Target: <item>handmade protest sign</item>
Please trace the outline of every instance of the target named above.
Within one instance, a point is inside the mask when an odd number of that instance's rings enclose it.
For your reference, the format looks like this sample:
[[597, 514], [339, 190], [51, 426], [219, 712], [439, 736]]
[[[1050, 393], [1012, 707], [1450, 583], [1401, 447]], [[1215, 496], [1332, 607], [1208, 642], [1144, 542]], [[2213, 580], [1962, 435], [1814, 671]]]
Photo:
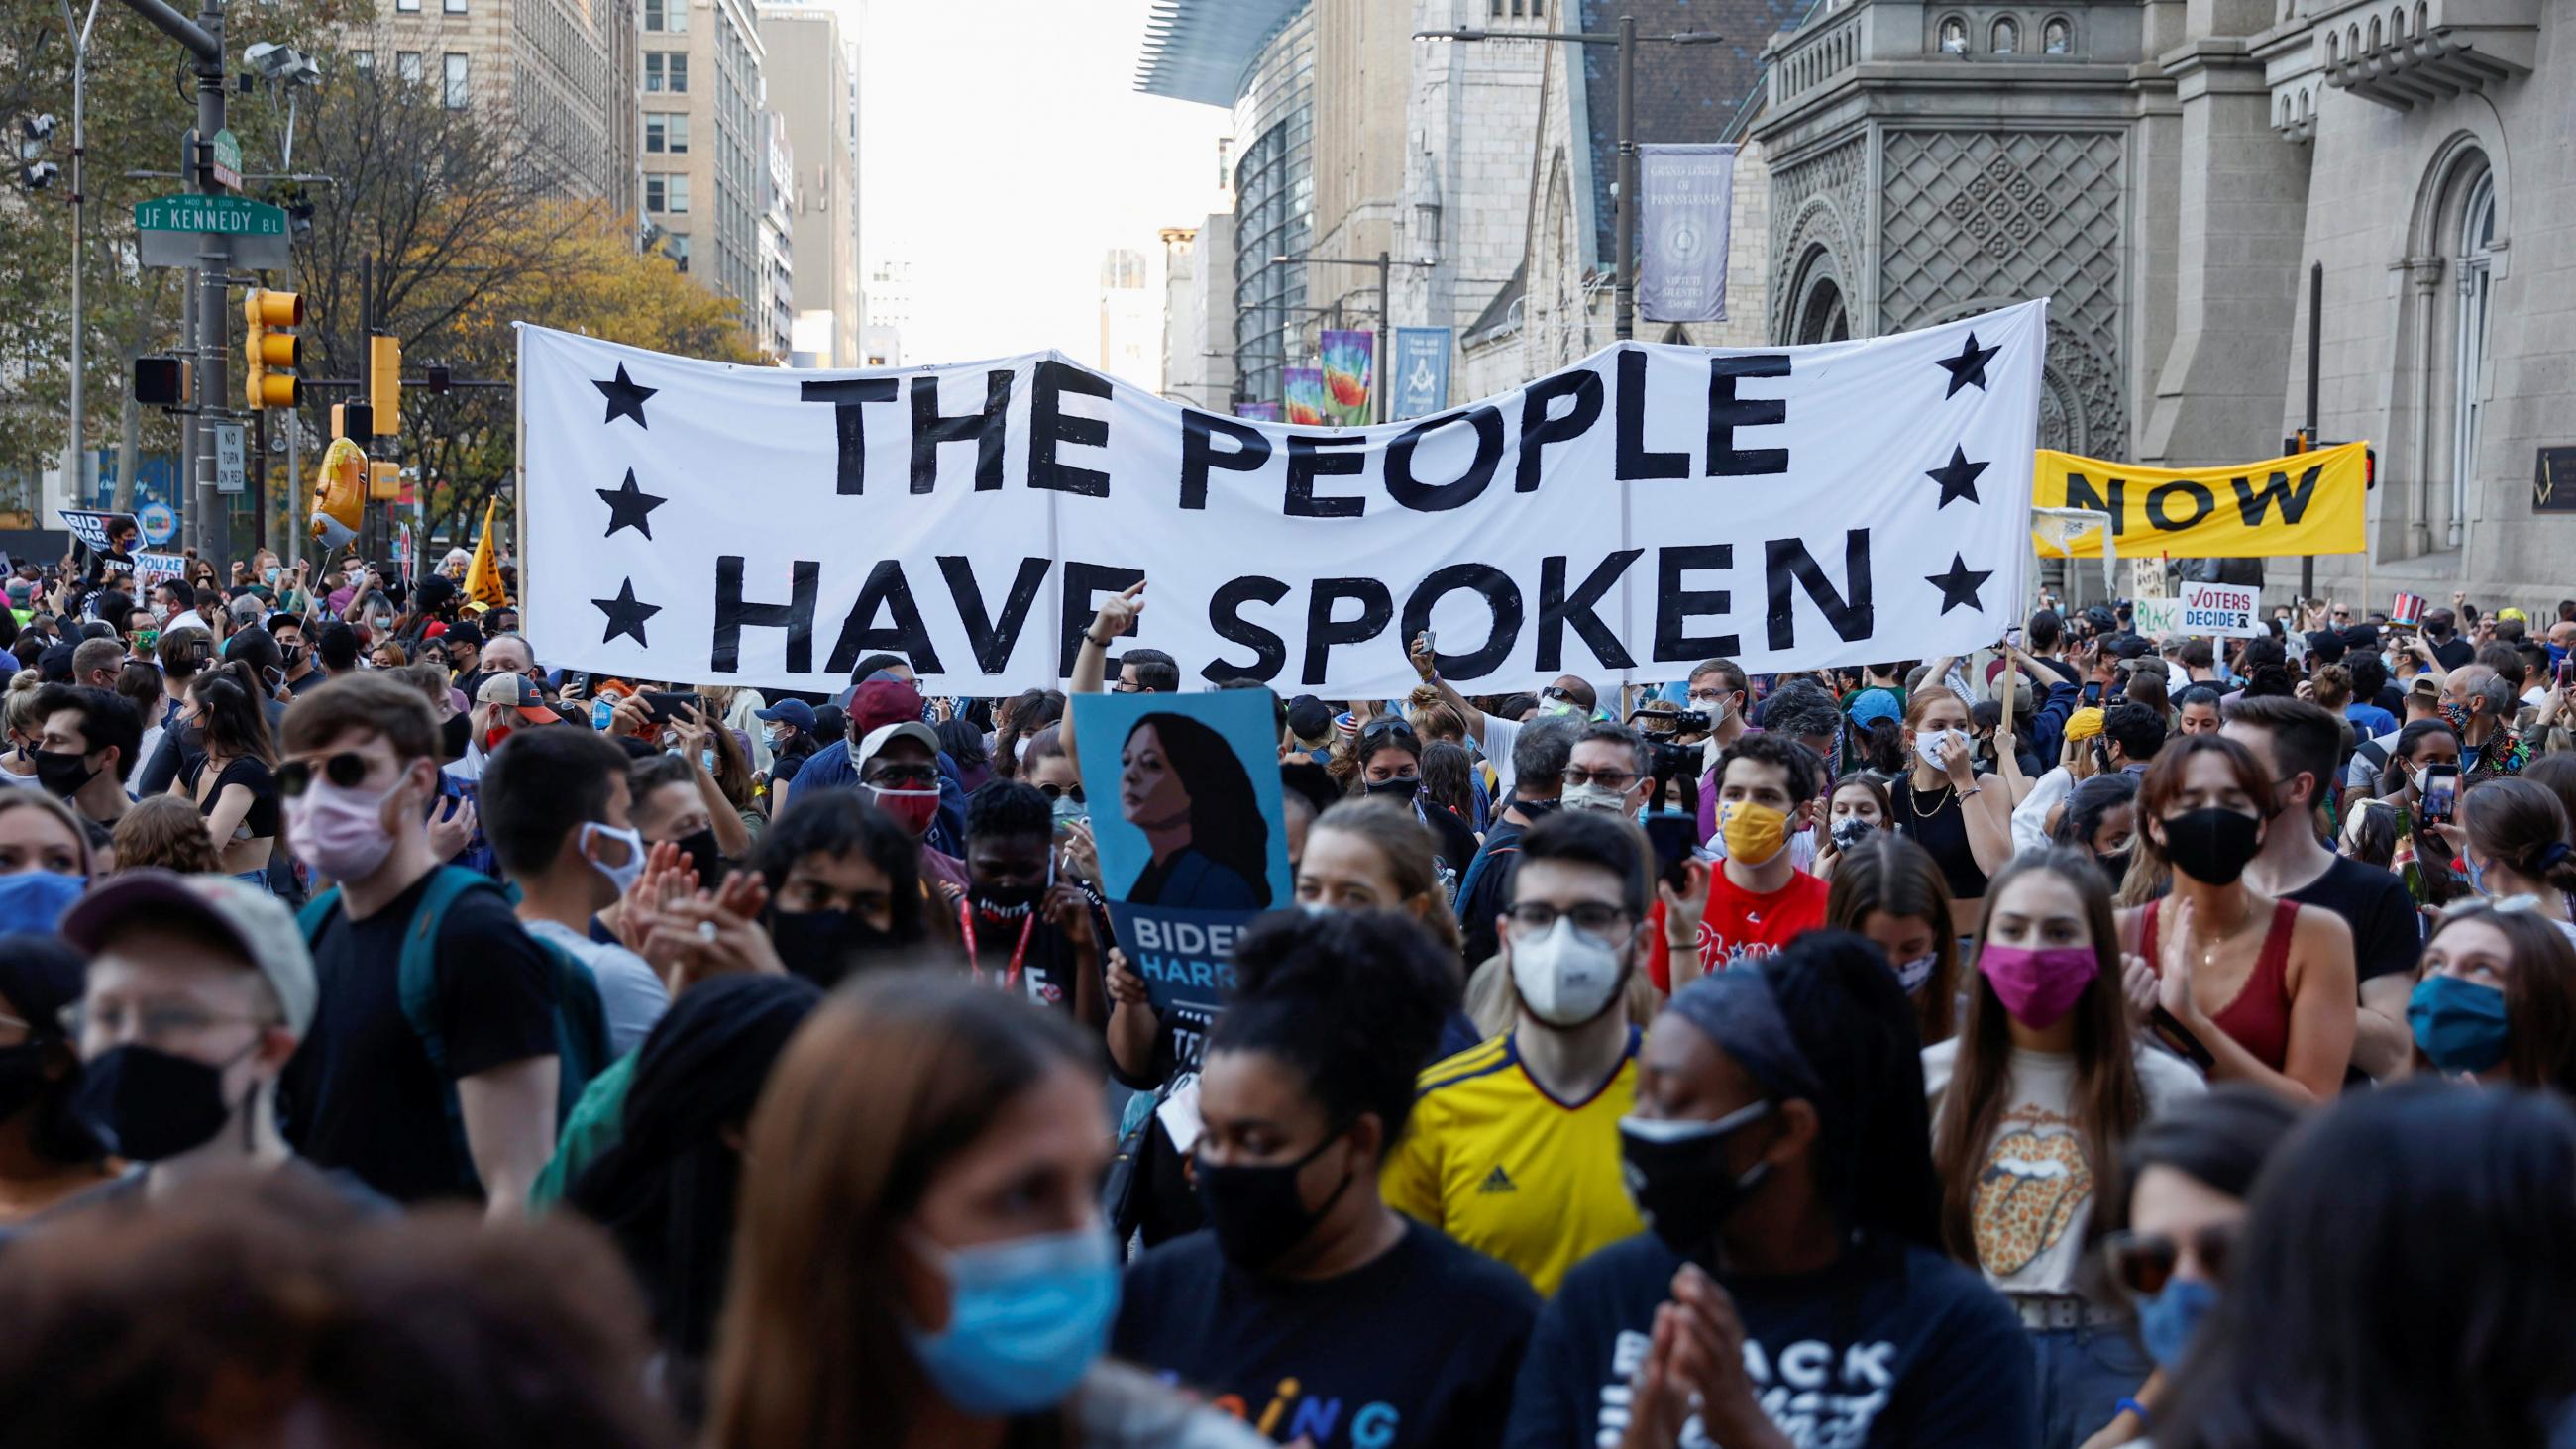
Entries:
[[2258, 621], [2261, 591], [2257, 587], [2211, 583], [2187, 582], [2180, 585], [2180, 612], [2179, 629], [2183, 634], [2249, 638], [2269, 633]]
[[1147, 606], [1130, 643], [1169, 651], [1190, 688], [1241, 678], [1333, 698], [1400, 695], [1415, 684], [1404, 641], [1434, 629], [1443, 676], [1477, 693], [1537, 687], [1567, 671], [1607, 685], [1681, 680], [1698, 659], [1725, 654], [1753, 673], [1965, 652], [1993, 642], [2018, 617], [2031, 549], [2029, 508], [2046, 304], [2035, 302], [1897, 337], [1753, 351], [1623, 343], [1509, 393], [1401, 423], [1339, 430], [1258, 422], [1175, 404], [1048, 354], [902, 373], [826, 373], [689, 361], [529, 326], [519, 334], [525, 624], [547, 660], [615, 675], [822, 690], [845, 686], [856, 660], [880, 649], [904, 654], [928, 693], [995, 695], [1066, 676], [1099, 598], [1145, 577]]
[[[2182, 558], [2237, 558], [2362, 552], [2368, 445], [2356, 441], [2317, 451], [2239, 465], [2180, 470], [2149, 468], [2043, 449], [2037, 453], [2033, 500], [2041, 508], [2078, 508], [2108, 513], [2120, 554]], [[2046, 540], [2051, 556], [2093, 558], [2102, 556], [2102, 537], [2099, 530], [2070, 540]]]
[[1234, 941], [1260, 911], [1292, 903], [1275, 723], [1271, 699], [1255, 690], [1169, 694], [1075, 695], [1070, 714], [1114, 936], [1131, 966], [1143, 977], [1158, 1013], [1178, 1014], [1185, 1056], [1230, 992]]

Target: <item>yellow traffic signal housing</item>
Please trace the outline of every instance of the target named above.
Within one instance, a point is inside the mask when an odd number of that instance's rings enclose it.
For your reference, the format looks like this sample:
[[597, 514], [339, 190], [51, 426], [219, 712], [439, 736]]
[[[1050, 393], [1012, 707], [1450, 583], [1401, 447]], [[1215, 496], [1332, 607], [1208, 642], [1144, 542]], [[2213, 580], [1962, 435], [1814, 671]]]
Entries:
[[245, 394], [249, 408], [294, 407], [298, 400], [298, 383], [294, 373], [300, 366], [300, 338], [288, 331], [303, 321], [304, 309], [300, 294], [253, 287], [245, 293], [244, 313], [247, 324]]
[[401, 490], [400, 465], [391, 461], [377, 460], [369, 464], [368, 500], [375, 502], [392, 502], [397, 500]]
[[399, 429], [402, 352], [399, 337], [375, 334], [369, 338], [370, 353], [369, 389], [373, 412], [375, 437], [397, 436]]

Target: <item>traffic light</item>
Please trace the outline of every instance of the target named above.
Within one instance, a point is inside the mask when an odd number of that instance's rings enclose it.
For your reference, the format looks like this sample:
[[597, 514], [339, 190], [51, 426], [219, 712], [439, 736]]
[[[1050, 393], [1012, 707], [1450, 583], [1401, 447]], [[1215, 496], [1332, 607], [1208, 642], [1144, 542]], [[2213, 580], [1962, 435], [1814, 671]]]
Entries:
[[402, 350], [399, 338], [385, 335], [370, 336], [369, 399], [373, 408], [373, 423], [377, 437], [394, 437], [399, 431]]
[[293, 371], [299, 367], [301, 339], [285, 329], [300, 325], [304, 315], [300, 294], [257, 288], [247, 290], [243, 307], [247, 325], [245, 393], [249, 408], [294, 407], [298, 400], [298, 383]]
[[370, 462], [368, 476], [368, 502], [393, 502], [398, 500], [402, 491], [401, 464], [388, 460], [376, 460]]

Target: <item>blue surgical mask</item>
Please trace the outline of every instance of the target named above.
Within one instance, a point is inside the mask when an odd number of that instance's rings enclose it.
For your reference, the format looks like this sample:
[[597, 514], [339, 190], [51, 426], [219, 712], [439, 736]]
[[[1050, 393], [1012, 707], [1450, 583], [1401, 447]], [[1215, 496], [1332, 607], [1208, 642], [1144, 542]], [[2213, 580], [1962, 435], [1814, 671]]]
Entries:
[[43, 935], [55, 933], [63, 916], [84, 891], [87, 883], [81, 876], [40, 869], [0, 875], [0, 935], [24, 933]]
[[2467, 1075], [2491, 1070], [2505, 1059], [2511, 1029], [2502, 990], [2445, 973], [2425, 976], [2411, 994], [2407, 1015], [2416, 1044], [2437, 1069], [2448, 1075]]
[[1067, 794], [1058, 796], [1051, 804], [1050, 811], [1053, 828], [1060, 833], [1074, 822], [1088, 819], [1087, 804]]
[[2156, 1364], [2169, 1373], [2178, 1365], [2196, 1331], [2219, 1300], [2218, 1291], [2203, 1280], [2176, 1277], [2169, 1280], [2161, 1292], [2138, 1303], [2138, 1321], [2142, 1343]]
[[1074, 1231], [959, 1249], [943, 1249], [915, 1236], [913, 1249], [943, 1274], [951, 1293], [947, 1327], [934, 1335], [904, 1322], [904, 1338], [932, 1384], [953, 1407], [973, 1415], [1020, 1415], [1061, 1403], [1105, 1351], [1119, 1299], [1120, 1282], [1116, 1248], [1105, 1227], [1097, 1222]]

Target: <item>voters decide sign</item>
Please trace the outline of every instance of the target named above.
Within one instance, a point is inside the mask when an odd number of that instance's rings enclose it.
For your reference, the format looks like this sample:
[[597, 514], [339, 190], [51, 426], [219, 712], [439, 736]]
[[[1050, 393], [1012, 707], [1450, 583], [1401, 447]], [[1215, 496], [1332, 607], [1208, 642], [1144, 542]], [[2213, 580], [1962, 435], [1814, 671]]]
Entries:
[[1334, 698], [1400, 695], [1415, 683], [1404, 641], [1430, 628], [1445, 677], [1476, 693], [1532, 688], [1566, 671], [1603, 683], [1677, 680], [1700, 658], [1727, 654], [1754, 672], [1968, 652], [2017, 622], [2032, 550], [2030, 504], [2046, 302], [2037, 301], [1895, 337], [1755, 351], [1622, 343], [1509, 393], [1404, 422], [1345, 429], [1256, 422], [1177, 405], [1051, 354], [896, 372], [823, 372], [705, 363], [523, 325], [518, 372], [527, 626], [545, 659], [624, 676], [831, 690], [867, 652], [902, 652], [929, 693], [998, 694], [1066, 676], [1098, 599], [1144, 577], [1146, 608], [1129, 644], [1170, 651], [1192, 689], [1239, 677]]
[[2260, 591], [2257, 587], [2209, 583], [2183, 583], [2179, 591], [2179, 633], [2228, 637], [2254, 637], [2269, 632], [2259, 623]]

